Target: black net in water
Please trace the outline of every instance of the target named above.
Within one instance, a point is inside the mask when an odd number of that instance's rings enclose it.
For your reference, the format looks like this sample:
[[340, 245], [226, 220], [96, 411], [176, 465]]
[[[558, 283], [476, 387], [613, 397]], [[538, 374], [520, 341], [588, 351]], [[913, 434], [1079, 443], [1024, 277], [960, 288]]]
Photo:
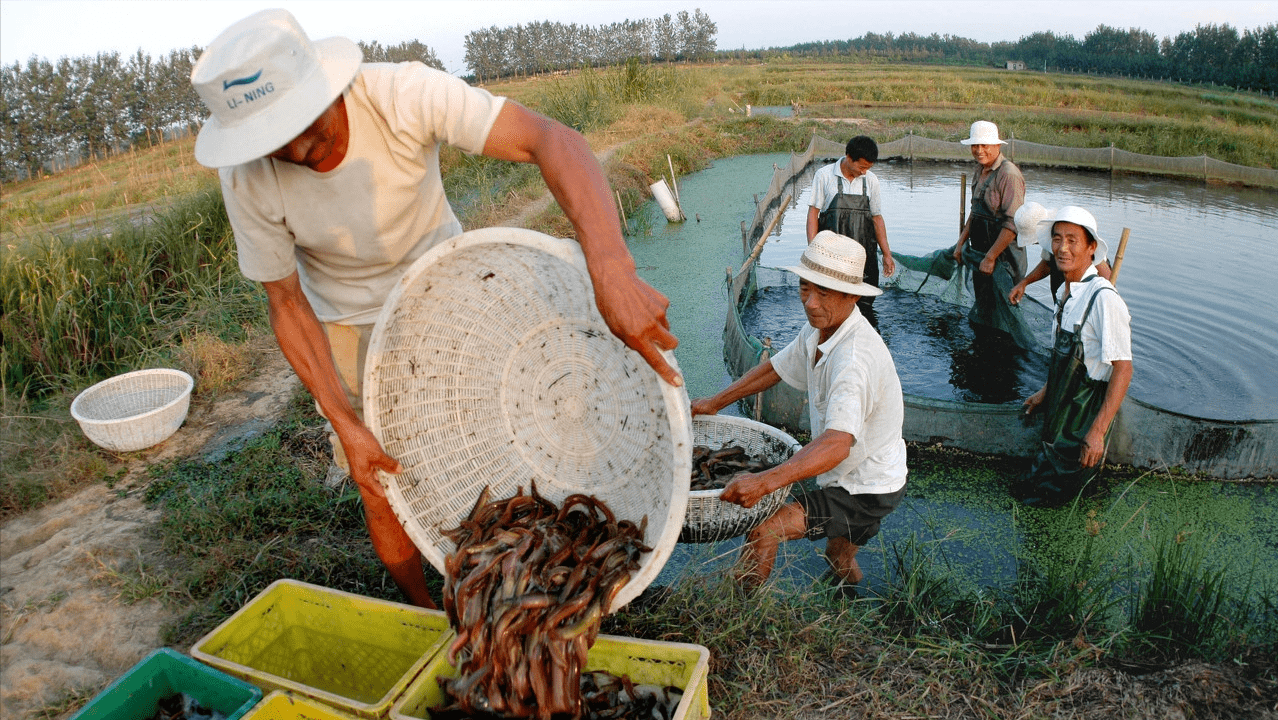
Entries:
[[[993, 404], [1016, 403], [1040, 389], [1046, 381], [1047, 353], [1020, 348], [1008, 334], [968, 322], [968, 309], [935, 296], [888, 287], [874, 304], [878, 328], [893, 357], [905, 393], [934, 399]], [[806, 321], [799, 298], [797, 283], [762, 287], [740, 313], [744, 330], [757, 338], [770, 338], [774, 354], [796, 337]]]

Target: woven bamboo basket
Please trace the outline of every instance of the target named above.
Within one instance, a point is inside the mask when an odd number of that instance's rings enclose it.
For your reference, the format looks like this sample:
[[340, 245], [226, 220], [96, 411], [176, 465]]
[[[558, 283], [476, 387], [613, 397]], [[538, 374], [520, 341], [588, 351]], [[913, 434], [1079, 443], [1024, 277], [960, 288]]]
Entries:
[[159, 368], [130, 372], [107, 379], [88, 388], [79, 394], [72, 403], [70, 413], [90, 440], [101, 447], [116, 452], [136, 451], [156, 445], [174, 434], [186, 418], [194, 382], [192, 376], [180, 370]]
[[[703, 543], [727, 540], [747, 533], [779, 509], [788, 500], [789, 486], [773, 491], [749, 509], [719, 500], [722, 490], [691, 491], [679, 541], [689, 543]], [[750, 419], [718, 415], [698, 416], [693, 417], [692, 426], [694, 445], [710, 446], [713, 450], [729, 444], [742, 446], [748, 455], [775, 464], [785, 461], [799, 449], [799, 443], [784, 431]]]
[[390, 504], [416, 545], [439, 572], [454, 544], [440, 533], [460, 524], [486, 485], [497, 500], [531, 488], [557, 503], [578, 492], [605, 501], [619, 519], [647, 520], [646, 544], [654, 549], [642, 557], [640, 569], [614, 601], [613, 611], [637, 596], [656, 576], [677, 543], [687, 502], [691, 461], [690, 411], [686, 390], [667, 385], [643, 359], [613, 336], [599, 314], [579, 244], [516, 228], [491, 228], [464, 233], [431, 249], [414, 263], [385, 303], [370, 339], [364, 386], [364, 420], [388, 453], [400, 461], [402, 473], [382, 476]]

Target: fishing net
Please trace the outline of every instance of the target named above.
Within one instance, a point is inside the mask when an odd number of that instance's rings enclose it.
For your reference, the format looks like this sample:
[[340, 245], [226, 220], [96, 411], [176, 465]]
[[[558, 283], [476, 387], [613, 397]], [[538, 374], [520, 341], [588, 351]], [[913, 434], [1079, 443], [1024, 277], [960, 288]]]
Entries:
[[[892, 277], [881, 279], [880, 286], [935, 297], [947, 303], [969, 309], [973, 308], [975, 301], [972, 272], [968, 264], [955, 262], [950, 248], [942, 248], [922, 257], [893, 253], [898, 269]], [[1027, 350], [1040, 350], [1050, 345], [1052, 309], [1026, 295], [1016, 307], [1002, 302], [994, 311], [980, 318], [980, 324], [1007, 334], [1016, 345]], [[1005, 298], [1014, 284], [1006, 274], [996, 273], [994, 277], [995, 290]]]

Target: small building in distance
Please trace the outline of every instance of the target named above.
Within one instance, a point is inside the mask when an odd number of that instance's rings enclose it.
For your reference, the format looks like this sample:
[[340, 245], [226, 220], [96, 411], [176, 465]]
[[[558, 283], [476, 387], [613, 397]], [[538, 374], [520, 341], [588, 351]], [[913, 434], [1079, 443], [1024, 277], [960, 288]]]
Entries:
[[1011, 70], [1026, 70], [1026, 65], [1023, 61], [1009, 60], [1006, 63], [1006, 69]]

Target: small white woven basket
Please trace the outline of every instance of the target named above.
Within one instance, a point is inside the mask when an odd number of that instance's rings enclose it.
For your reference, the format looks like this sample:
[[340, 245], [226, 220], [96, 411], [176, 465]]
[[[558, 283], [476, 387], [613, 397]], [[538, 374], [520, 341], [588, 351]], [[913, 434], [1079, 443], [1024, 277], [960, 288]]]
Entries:
[[610, 332], [597, 310], [583, 255], [578, 243], [514, 228], [491, 228], [464, 233], [431, 249], [413, 264], [385, 302], [370, 339], [363, 398], [366, 423], [388, 453], [401, 463], [400, 475], [382, 475], [389, 502], [415, 544], [440, 573], [453, 544], [441, 534], [467, 516], [485, 485], [498, 500], [536, 483], [538, 492], [557, 503], [578, 492], [603, 499], [619, 519], [648, 520], [645, 542], [654, 549], [642, 556], [640, 569], [615, 599], [614, 611], [634, 598], [655, 578], [676, 544], [687, 502], [691, 461], [690, 409], [685, 388], [670, 386]]
[[141, 450], [160, 443], [175, 433], [186, 418], [194, 382], [191, 376], [181, 370], [160, 368], [130, 372], [107, 379], [84, 390], [73, 401], [70, 412], [88, 438], [97, 445], [111, 451], [122, 452]]
[[[788, 485], [773, 492], [763, 498], [750, 509], [720, 500], [722, 489], [691, 491], [679, 541], [689, 543], [715, 542], [730, 539], [747, 533], [774, 513], [787, 501], [790, 489]], [[787, 433], [771, 426], [746, 418], [718, 415], [699, 415], [692, 418], [693, 444], [718, 449], [726, 445], [737, 445], [743, 447], [749, 456], [774, 464], [780, 464], [792, 456], [800, 447], [799, 443]]]

